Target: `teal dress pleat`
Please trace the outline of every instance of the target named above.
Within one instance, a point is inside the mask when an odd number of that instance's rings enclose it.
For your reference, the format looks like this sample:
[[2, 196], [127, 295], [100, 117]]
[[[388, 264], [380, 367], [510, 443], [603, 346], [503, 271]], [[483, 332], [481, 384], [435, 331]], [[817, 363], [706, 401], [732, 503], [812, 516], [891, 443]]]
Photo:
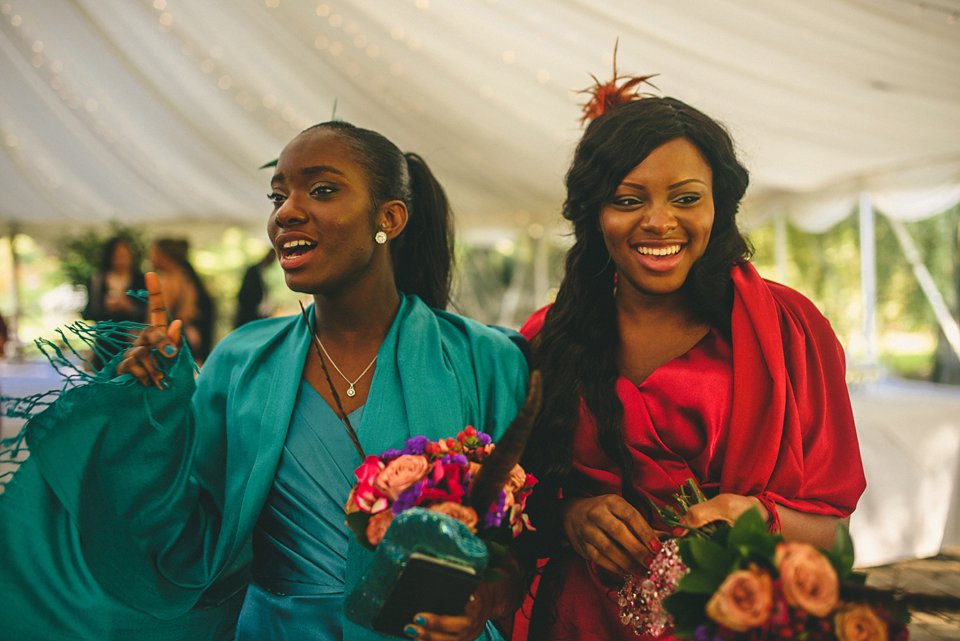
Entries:
[[[349, 530], [345, 522], [343, 509], [355, 479], [353, 473], [360, 459], [342, 421], [324, 399], [304, 380], [301, 384], [273, 487], [253, 534], [252, 578], [239, 619], [237, 639], [241, 641], [338, 641], [342, 638], [344, 582]], [[362, 407], [349, 414], [350, 424], [359, 424], [363, 411]]]

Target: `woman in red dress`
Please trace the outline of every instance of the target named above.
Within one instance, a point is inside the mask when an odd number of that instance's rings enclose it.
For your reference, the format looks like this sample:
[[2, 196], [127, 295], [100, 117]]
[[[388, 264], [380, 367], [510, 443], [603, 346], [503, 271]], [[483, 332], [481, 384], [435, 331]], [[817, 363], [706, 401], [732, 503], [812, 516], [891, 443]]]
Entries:
[[539, 529], [560, 534], [540, 581], [530, 628], [530, 639], [637, 639], [620, 621], [616, 597], [625, 575], [644, 573], [643, 563], [659, 550], [664, 524], [658, 522], [646, 499], [666, 505], [682, 483], [695, 478], [710, 499], [687, 512], [685, 522], [693, 527], [715, 520], [730, 521], [753, 507], [788, 539], [829, 546], [837, 523], [849, 517], [865, 485], [845, 378], [844, 353], [827, 321], [805, 297], [787, 287], [763, 280], [749, 262], [750, 248], [736, 227], [736, 212], [749, 180], [726, 131], [705, 114], [673, 98], [643, 98], [613, 107], [591, 122], [578, 146], [566, 180], [564, 216], [574, 224], [575, 243], [567, 255], [565, 275], [554, 304], [534, 314], [521, 331], [532, 341], [534, 363], [543, 373], [545, 401], [524, 463], [559, 500], [554, 527], [546, 517]]

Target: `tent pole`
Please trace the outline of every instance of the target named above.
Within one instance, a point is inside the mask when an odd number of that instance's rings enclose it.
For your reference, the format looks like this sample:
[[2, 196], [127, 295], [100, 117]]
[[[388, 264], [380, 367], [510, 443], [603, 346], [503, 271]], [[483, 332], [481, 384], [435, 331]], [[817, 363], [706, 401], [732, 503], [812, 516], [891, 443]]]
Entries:
[[20, 285], [21, 273], [17, 245], [17, 236], [19, 232], [19, 225], [15, 222], [10, 225], [9, 234], [11, 269], [12, 279], [11, 283], [13, 303], [13, 314], [8, 329], [8, 341], [14, 346], [13, 359], [19, 362], [23, 357], [23, 350], [19, 335], [22, 316], [22, 306]]
[[959, 359], [960, 357], [960, 326], [952, 315], [932, 276], [923, 261], [912, 237], [901, 221], [891, 218], [887, 219], [905, 255], [922, 290], [933, 309], [936, 318], [948, 342]]
[[877, 365], [876, 303], [877, 299], [875, 215], [870, 194], [861, 191], [859, 199], [859, 226], [861, 277], [861, 289], [863, 298], [864, 320], [863, 331], [866, 365], [871, 368]]

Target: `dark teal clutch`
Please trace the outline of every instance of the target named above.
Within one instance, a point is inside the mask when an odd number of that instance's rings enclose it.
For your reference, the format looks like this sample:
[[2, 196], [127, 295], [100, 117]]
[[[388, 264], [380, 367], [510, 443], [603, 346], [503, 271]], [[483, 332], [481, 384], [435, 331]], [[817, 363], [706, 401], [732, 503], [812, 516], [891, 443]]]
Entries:
[[410, 508], [395, 518], [374, 554], [374, 558], [360, 582], [345, 599], [345, 616], [360, 626], [401, 637], [403, 628], [410, 623], [417, 612], [430, 612], [440, 614], [462, 614], [468, 598], [480, 583], [488, 563], [487, 546], [462, 523], [446, 515], [422, 508]]

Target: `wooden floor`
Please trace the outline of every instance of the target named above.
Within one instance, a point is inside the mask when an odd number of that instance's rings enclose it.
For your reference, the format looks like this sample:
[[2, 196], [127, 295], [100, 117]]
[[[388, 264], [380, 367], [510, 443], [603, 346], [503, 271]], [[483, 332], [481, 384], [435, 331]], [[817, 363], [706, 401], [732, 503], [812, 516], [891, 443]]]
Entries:
[[[864, 570], [868, 575], [868, 584], [880, 587], [896, 587], [910, 591], [946, 594], [960, 597], [960, 548], [947, 548], [940, 554], [932, 558], [906, 561]], [[911, 640], [916, 641], [960, 641], [960, 611], [938, 615], [923, 613], [913, 613], [910, 626]]]

